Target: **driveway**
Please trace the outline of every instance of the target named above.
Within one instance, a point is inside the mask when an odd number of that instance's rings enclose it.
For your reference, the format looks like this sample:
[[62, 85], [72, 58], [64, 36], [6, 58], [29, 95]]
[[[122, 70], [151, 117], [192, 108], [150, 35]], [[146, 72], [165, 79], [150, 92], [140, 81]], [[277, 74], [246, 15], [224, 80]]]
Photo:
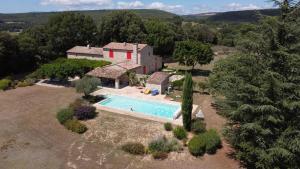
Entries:
[[[61, 168], [74, 169], [164, 169], [172, 168], [173, 169], [235, 169], [239, 167], [237, 162], [231, 159], [227, 155], [228, 151], [228, 146], [226, 145], [214, 155], [206, 155], [200, 158], [196, 158], [190, 155], [186, 149], [180, 153], [171, 153], [167, 159], [163, 161], [153, 160], [150, 155], [144, 156], [131, 156], [121, 151], [119, 147], [124, 143], [130, 141], [137, 141], [146, 145], [152, 139], [159, 135], [165, 135], [172, 138], [172, 132], [165, 132], [161, 123], [139, 119], [127, 116], [106, 112], [101, 112], [95, 119], [84, 122], [90, 129], [83, 135], [74, 134], [67, 130], [57, 122], [55, 115], [58, 109], [65, 107], [79, 96], [72, 88], [51, 88], [39, 86], [31, 86], [33, 87], [20, 88], [0, 93], [0, 168], [8, 169], [57, 169]], [[212, 115], [209, 121], [213, 121], [213, 118], [217, 115]], [[208, 127], [215, 127], [216, 124], [208, 125]], [[213, 111], [204, 111], [208, 113], [216, 113]], [[206, 106], [210, 103], [203, 102]], [[210, 109], [210, 107], [205, 107], [205, 109]]]

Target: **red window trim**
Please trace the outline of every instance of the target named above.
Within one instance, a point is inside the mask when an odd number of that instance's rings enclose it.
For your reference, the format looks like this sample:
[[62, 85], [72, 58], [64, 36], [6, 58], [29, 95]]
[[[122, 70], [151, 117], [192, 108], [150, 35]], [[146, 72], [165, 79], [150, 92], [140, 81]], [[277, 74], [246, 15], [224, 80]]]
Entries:
[[143, 69], [143, 73], [146, 74], [147, 70], [146, 66], [144, 66]]

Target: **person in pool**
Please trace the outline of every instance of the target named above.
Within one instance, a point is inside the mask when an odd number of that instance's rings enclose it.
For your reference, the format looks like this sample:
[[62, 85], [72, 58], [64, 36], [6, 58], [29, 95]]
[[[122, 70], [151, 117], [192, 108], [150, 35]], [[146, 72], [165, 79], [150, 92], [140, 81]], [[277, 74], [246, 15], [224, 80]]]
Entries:
[[131, 111], [133, 111], [133, 108], [130, 108]]

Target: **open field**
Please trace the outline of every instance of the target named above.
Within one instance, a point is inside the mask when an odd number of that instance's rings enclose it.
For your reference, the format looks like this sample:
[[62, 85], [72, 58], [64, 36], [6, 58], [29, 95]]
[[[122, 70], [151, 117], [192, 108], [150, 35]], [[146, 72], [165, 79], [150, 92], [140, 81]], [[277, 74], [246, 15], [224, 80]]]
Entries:
[[[226, 145], [214, 155], [206, 155], [200, 158], [192, 157], [186, 150], [181, 153], [171, 153], [168, 159], [163, 161], [155, 161], [149, 156], [131, 156], [121, 151], [118, 146], [127, 141], [140, 141], [146, 145], [151, 139], [159, 135], [164, 134], [171, 138], [172, 133], [165, 132], [161, 123], [105, 112], [100, 112], [96, 119], [85, 122], [90, 129], [83, 135], [74, 134], [68, 131], [56, 121], [55, 114], [57, 110], [66, 106], [79, 96], [72, 88], [50, 88], [38, 86], [31, 86], [33, 87], [21, 88], [0, 93], [0, 155], [0, 160], [1, 168], [33, 168], [41, 169], [72, 168], [83, 168], [118, 169], [122, 168], [135, 169], [161, 169], [174, 168], [180, 169], [184, 168], [189, 169], [234, 169], [238, 168], [238, 163], [227, 156], [231, 149]], [[220, 128], [225, 121], [217, 115], [210, 105], [210, 100], [209, 96], [199, 96], [195, 95], [195, 102], [199, 102], [203, 109], [207, 118], [207, 127]]]

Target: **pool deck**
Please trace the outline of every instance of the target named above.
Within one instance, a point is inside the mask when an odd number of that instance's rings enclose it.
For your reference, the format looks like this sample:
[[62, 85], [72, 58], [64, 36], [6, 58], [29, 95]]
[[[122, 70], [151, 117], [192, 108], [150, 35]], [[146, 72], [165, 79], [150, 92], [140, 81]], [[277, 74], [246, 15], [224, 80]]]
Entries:
[[[99, 90], [93, 93], [93, 95], [119, 95], [144, 100], [154, 101], [158, 101], [162, 103], [179, 105], [182, 103], [173, 101], [166, 99], [166, 95], [159, 95], [155, 96], [147, 95], [143, 93], [140, 92], [144, 90], [145, 89], [139, 89], [136, 87], [130, 87], [128, 86], [121, 89], [107, 88], [103, 87]], [[171, 120], [154, 116], [146, 115], [141, 113], [137, 113], [115, 109], [104, 106], [102, 106], [98, 103], [97, 103], [93, 105], [99, 110], [122, 114], [123, 115], [127, 115], [139, 118], [155, 121], [161, 122], [162, 123], [169, 122], [173, 124], [182, 126], [182, 116], [178, 113], [180, 113], [180, 109], [177, 113], [178, 118]], [[194, 114], [198, 108], [198, 105], [193, 105], [193, 111], [192, 113]]]

